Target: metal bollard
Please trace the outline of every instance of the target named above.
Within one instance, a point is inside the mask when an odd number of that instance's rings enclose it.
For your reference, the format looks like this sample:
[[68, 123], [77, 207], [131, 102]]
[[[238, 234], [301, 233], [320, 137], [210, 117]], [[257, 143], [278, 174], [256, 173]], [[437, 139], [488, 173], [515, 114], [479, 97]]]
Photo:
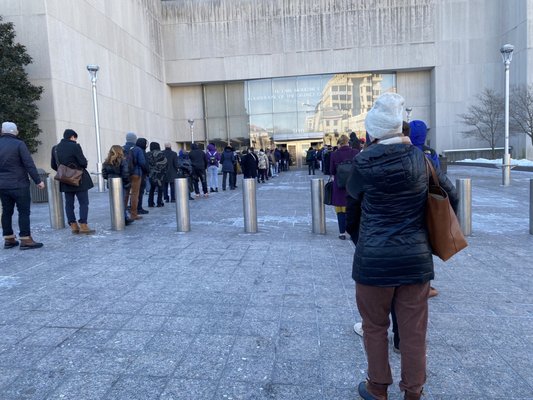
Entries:
[[529, 213], [529, 233], [532, 234], [533, 234], [533, 179], [530, 179], [530, 194]]
[[60, 182], [49, 176], [47, 177], [46, 188], [48, 195], [48, 199], [50, 219], [51, 229], [61, 229], [65, 228], [65, 222], [63, 200], [62, 194], [59, 189]]
[[471, 179], [467, 178], [468, 179], [456, 179], [456, 186], [459, 199], [458, 212], [457, 216], [464, 235], [469, 237], [472, 233], [472, 216], [471, 205], [472, 201], [471, 188]]
[[189, 200], [189, 193], [188, 178], [176, 178], [174, 181], [176, 197], [176, 210], [177, 232], [190, 232], [190, 223]]
[[124, 230], [125, 228], [124, 192], [122, 181], [123, 178], [117, 177], [108, 179], [109, 191], [110, 212], [111, 216], [111, 229], [118, 231]]
[[246, 233], [258, 233], [257, 216], [256, 193], [256, 180], [253, 178], [247, 178], [243, 180], [243, 199], [244, 221], [244, 229]]
[[312, 220], [312, 232], [318, 234], [325, 234], [326, 232], [325, 208], [324, 201], [324, 183], [323, 179], [319, 178], [320, 179], [311, 179], [311, 198]]

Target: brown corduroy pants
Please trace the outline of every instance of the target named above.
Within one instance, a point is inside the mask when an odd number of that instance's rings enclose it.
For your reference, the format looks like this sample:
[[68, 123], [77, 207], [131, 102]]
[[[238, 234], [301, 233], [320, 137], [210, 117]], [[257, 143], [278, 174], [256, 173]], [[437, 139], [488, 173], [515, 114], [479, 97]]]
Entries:
[[364, 335], [364, 342], [367, 355], [368, 367], [368, 377], [370, 386], [383, 387], [392, 384], [392, 378], [388, 356], [388, 345], [387, 330], [390, 324], [389, 316], [393, 299], [397, 318], [400, 338], [401, 364], [401, 373], [400, 390], [417, 394], [421, 392], [426, 379], [426, 336], [428, 320], [428, 296], [430, 286], [428, 282], [421, 284], [406, 285], [395, 287], [381, 287], [356, 284], [356, 302], [361, 316]]

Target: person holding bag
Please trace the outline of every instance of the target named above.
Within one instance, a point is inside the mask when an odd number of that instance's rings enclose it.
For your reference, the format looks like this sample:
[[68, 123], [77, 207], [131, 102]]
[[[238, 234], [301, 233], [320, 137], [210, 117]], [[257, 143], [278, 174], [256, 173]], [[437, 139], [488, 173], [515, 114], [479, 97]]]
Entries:
[[[57, 145], [52, 148], [51, 157], [51, 169], [57, 171], [60, 165], [64, 165], [70, 168], [75, 169], [82, 170], [83, 172], [78, 186], [60, 182], [60, 192], [65, 193], [65, 210], [69, 225], [73, 234], [92, 234], [96, 230], [90, 229], [87, 223], [89, 206], [89, 199], [88, 192], [94, 185], [90, 175], [86, 169], [88, 164], [81, 147], [77, 142], [78, 135], [73, 129], [66, 129], [63, 135], [63, 139]], [[77, 197], [79, 204], [79, 220], [76, 219], [74, 208], [74, 201]]]
[[[347, 182], [347, 230], [356, 246], [352, 270], [352, 277], [356, 283], [356, 303], [362, 319], [363, 337], [368, 362], [367, 381], [359, 383], [358, 392], [364, 400], [386, 400], [388, 386], [393, 383], [388, 357], [388, 345], [387, 332], [392, 303], [394, 304], [401, 341], [400, 346], [402, 366], [400, 388], [404, 393], [404, 400], [420, 400], [426, 377], [426, 336], [428, 320], [428, 298], [431, 281], [434, 277], [432, 250], [428, 237], [425, 214], [428, 197], [428, 179], [424, 152], [412, 145], [409, 138], [402, 135], [404, 100], [399, 94], [385, 93], [378, 98], [367, 115], [364, 125], [373, 144], [354, 159], [352, 172]], [[453, 184], [441, 172], [438, 176], [440, 186], [448, 193], [453, 209], [457, 210], [458, 198]]]

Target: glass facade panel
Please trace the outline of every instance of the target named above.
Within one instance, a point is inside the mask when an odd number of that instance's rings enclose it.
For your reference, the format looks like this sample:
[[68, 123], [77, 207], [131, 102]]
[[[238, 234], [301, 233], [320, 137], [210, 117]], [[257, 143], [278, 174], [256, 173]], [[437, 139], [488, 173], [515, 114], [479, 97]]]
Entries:
[[209, 140], [224, 145], [229, 141], [237, 149], [251, 145], [257, 148], [277, 146], [288, 148], [289, 142], [296, 153], [298, 149], [318, 144], [335, 144], [340, 134], [348, 134], [353, 131], [360, 137], [364, 137], [364, 119], [378, 96], [385, 92], [396, 90], [396, 74], [347, 73], [283, 78], [276, 78], [205, 86], [207, 131]]

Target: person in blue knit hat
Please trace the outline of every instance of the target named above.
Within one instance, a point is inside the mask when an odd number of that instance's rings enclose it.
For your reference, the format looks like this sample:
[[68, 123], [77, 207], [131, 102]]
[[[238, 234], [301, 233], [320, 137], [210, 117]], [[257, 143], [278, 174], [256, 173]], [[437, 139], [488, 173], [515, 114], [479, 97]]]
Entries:
[[427, 136], [427, 126], [423, 121], [419, 120], [414, 120], [409, 123], [410, 129], [410, 134], [409, 136], [413, 145], [417, 147], [425, 153], [426, 157], [432, 161], [436, 169], [440, 169], [440, 163], [437, 152], [433, 149], [425, 144]]

